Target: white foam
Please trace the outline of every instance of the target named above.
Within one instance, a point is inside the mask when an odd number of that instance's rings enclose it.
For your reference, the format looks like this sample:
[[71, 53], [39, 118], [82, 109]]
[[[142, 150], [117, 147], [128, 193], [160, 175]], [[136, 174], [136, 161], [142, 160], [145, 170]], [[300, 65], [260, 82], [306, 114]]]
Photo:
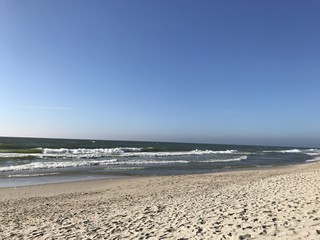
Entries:
[[286, 150], [280, 151], [283, 153], [301, 153], [302, 151], [298, 149], [292, 149], [290, 150]]
[[176, 156], [180, 156], [197, 155], [216, 154], [233, 154], [237, 153], [237, 150], [216, 151], [208, 150], [201, 150], [195, 149], [197, 150], [188, 151], [182, 152], [184, 151], [178, 152], [148, 152], [130, 153], [126, 153], [122, 154], [122, 156], [131, 157], [159, 157]]
[[304, 150], [303, 153], [309, 156], [316, 156], [320, 155], [320, 149], [306, 149], [308, 150]]
[[70, 167], [74, 167], [89, 166], [98, 165], [111, 164], [117, 161], [117, 159], [111, 159], [109, 160], [99, 160], [101, 161], [93, 160], [89, 160], [73, 161], [53, 162], [55, 161], [45, 162], [35, 162], [13, 166], [10, 166], [0, 167], [0, 172], [15, 171], [27, 170], [42, 169], [63, 168]]
[[238, 154], [237, 150], [214, 151], [210, 150], [198, 150], [198, 149], [190, 151], [161, 152], [142, 152], [143, 148], [133, 148], [121, 147], [119, 148], [110, 148], [88, 149], [82, 148], [76, 149], [72, 149], [62, 148], [58, 149], [44, 148], [42, 153], [0, 153], [0, 157], [11, 158], [16, 158], [23, 157], [32, 156], [40, 158], [64, 158], [62, 159], [70, 158], [74, 158], [78, 159], [83, 158], [97, 158], [114, 156], [135, 157], [158, 157], [181, 156], [195, 155], [218, 154]]
[[[243, 160], [244, 156], [236, 157], [240, 154], [235, 150], [216, 151], [208, 150], [177, 151], [173, 152], [142, 152], [144, 148], [131, 148], [124, 147], [120, 148], [107, 148], [87, 149], [83, 148], [75, 149], [60, 148], [58, 149], [44, 148], [42, 153], [0, 153], [0, 157], [9, 158], [16, 158], [29, 156], [33, 156], [38, 159], [34, 159], [31, 161], [23, 162], [23, 164], [7, 166], [0, 166], [0, 172], [42, 169], [50, 169], [59, 168], [76, 167], [100, 165], [100, 166], [115, 165], [141, 165], [152, 164], [156, 165], [163, 164], [184, 164], [192, 162], [194, 159], [175, 160], [176, 157], [183, 157], [203, 155], [214, 155], [214, 158], [219, 158], [220, 155], [222, 159], [218, 161], [222, 162]], [[103, 159], [107, 157], [111, 158], [115, 157], [120, 158], [120, 160], [114, 159]], [[224, 160], [222, 160], [232, 154], [231, 158]], [[208, 162], [219, 162], [216, 160], [211, 160]], [[162, 159], [166, 157], [173, 157], [170, 159]]]
[[247, 158], [247, 156], [241, 156], [237, 158], [223, 159], [215, 159], [200, 161], [196, 161], [198, 162], [205, 163], [224, 162], [230, 162], [239, 161], [246, 160]]
[[200, 150], [196, 149], [196, 150], [191, 151], [192, 153], [197, 154], [233, 154], [239, 152], [236, 150], [230, 150], [220, 151], [204, 150]]
[[271, 151], [273, 150], [269, 151], [262, 151], [265, 153], [273, 153], [271, 152], [280, 153], [302, 153], [302, 151], [298, 149], [290, 149], [288, 150], [277, 150]]
[[25, 157], [30, 156], [41, 157], [42, 154], [38, 153], [0, 153], [0, 157], [3, 158], [14, 158]]
[[320, 157], [316, 157], [318, 158], [314, 158], [306, 161], [307, 162], [313, 162], [320, 161]]
[[107, 159], [103, 160], [91, 160], [69, 161], [62, 161], [56, 162], [52, 161], [40, 162], [34, 162], [26, 164], [11, 166], [0, 167], [0, 172], [16, 171], [27, 170], [44, 169], [61, 168], [74, 167], [93, 166], [98, 165], [102, 166], [111, 165], [135, 165], [158, 164], [164, 164], [185, 163], [189, 163], [189, 161], [181, 160], [174, 160], [170, 161], [162, 160], [146, 160], [148, 161], [136, 160], [137, 161], [132, 160], [126, 161], [128, 160], [119, 161], [116, 159]]
[[311, 156], [316, 156], [320, 155], [320, 153], [305, 153], [306, 155]]
[[123, 147], [119, 148], [111, 148], [89, 149], [68, 149], [64, 148], [58, 149], [49, 149], [47, 148], [43, 149], [43, 155], [47, 156], [58, 155], [64, 156], [71, 155], [94, 155], [99, 157], [104, 156], [114, 155], [133, 156], [169, 156], [188, 155], [192, 155], [215, 154], [233, 154], [237, 152], [237, 150], [216, 151], [208, 150], [198, 150], [198, 149], [190, 151], [172, 152], [140, 152], [144, 149], [140, 148], [126, 148]]
[[36, 173], [34, 174], [20, 174], [8, 175], [9, 178], [16, 177], [33, 177], [46, 176], [59, 175], [59, 173]]
[[50, 155], [54, 154], [61, 155], [87, 155], [85, 154], [92, 155], [112, 155], [121, 154], [125, 152], [138, 152], [142, 151], [142, 148], [133, 148], [123, 147], [119, 147], [117, 148], [108, 148], [88, 149], [84, 148], [72, 149], [62, 148], [58, 149], [44, 148], [43, 150], [43, 154], [46, 155]]
[[127, 161], [120, 161], [113, 164], [120, 165], [137, 165], [154, 164], [168, 164], [181, 163], [185, 164], [190, 162], [189, 161], [183, 160], [152, 160], [144, 161], [138, 160], [136, 161], [131, 160]]

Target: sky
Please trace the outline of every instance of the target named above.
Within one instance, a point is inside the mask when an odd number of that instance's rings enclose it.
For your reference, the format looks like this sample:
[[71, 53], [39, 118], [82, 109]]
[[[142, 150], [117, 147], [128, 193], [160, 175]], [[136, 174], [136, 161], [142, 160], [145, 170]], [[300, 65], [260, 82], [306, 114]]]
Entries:
[[94, 0], [90, 1], [76, 0], [63, 1], [35, 0], [26, 1], [16, 0], [0, 0], [0, 136], [9, 136], [163, 141], [320, 147], [320, 2], [315, 0], [305, 1], [252, 0], [208, 1], [171, 0], [151, 1], [112, 0], [108, 1]]

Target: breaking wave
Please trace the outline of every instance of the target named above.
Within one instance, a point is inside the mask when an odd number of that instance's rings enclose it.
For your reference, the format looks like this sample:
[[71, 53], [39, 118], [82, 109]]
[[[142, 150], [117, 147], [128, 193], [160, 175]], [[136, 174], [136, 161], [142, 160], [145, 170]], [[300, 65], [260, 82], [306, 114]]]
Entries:
[[278, 153], [302, 153], [302, 151], [298, 149], [290, 149], [288, 150], [275, 150], [271, 151], [273, 150], [267, 151], [262, 151], [265, 153], [273, 153], [271, 152]]
[[21, 158], [31, 156], [41, 158], [64, 158], [62, 159], [71, 158], [77, 158], [75, 159], [84, 158], [96, 158], [117, 156], [132, 157], [156, 157], [175, 156], [194, 155], [217, 154], [237, 154], [237, 150], [214, 151], [210, 150], [198, 150], [198, 149], [190, 151], [160, 152], [146, 151], [142, 148], [136, 148], [121, 147], [117, 148], [110, 148], [88, 149], [82, 148], [76, 149], [72, 149], [62, 148], [58, 149], [44, 148], [41, 153], [0, 153], [0, 157], [5, 158]]
[[245, 156], [241, 156], [237, 158], [223, 159], [215, 159], [207, 160], [199, 161], [197, 162], [206, 163], [222, 162], [232, 162], [245, 160], [249, 157]]
[[241, 156], [237, 158], [235, 158], [200, 160], [191, 159], [189, 160], [176, 160], [154, 159], [136, 159], [138, 160], [130, 159], [102, 159], [96, 160], [90, 159], [86, 160], [54, 161], [55, 160], [49, 161], [38, 161], [24, 164], [7, 166], [0, 167], [0, 172], [18, 171], [27, 170], [45, 169], [64, 168], [76, 167], [95, 166], [111, 166], [138, 165], [142, 166], [149, 165], [156, 165], [177, 164], [200, 163], [232, 162], [235, 161], [247, 160], [247, 156]]

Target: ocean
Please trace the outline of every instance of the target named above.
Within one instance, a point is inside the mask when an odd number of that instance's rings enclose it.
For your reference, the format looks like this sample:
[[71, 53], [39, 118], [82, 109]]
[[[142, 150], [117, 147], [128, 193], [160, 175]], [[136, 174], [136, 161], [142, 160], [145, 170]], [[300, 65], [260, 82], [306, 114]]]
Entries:
[[320, 160], [320, 149], [259, 146], [226, 145], [208, 144], [154, 142], [124, 141], [89, 140], [59, 139], [25, 138], [16, 138], [0, 137], [0, 187], [12, 187], [41, 184], [104, 178], [115, 178], [131, 176], [151, 176], [206, 173], [225, 171], [247, 168], [255, 168], [311, 162]]

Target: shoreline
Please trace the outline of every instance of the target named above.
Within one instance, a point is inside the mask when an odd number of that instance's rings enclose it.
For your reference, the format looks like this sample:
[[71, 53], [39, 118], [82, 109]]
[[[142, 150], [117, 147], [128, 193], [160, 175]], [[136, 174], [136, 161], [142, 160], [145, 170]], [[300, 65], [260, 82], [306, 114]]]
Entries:
[[61, 184], [67, 183], [88, 181], [101, 180], [114, 179], [123, 178], [127, 178], [131, 176], [125, 175], [79, 175], [73, 174], [75, 175], [55, 175], [28, 177], [19, 177], [1, 178], [0, 176], [0, 181], [4, 182], [0, 183], [0, 190], [2, 189], [13, 188], [18, 188], [36, 186], [42, 185]]
[[12, 188], [0, 188], [0, 239], [44, 239], [53, 238], [57, 239], [85, 237], [95, 239], [126, 239], [256, 239], [316, 239], [320, 237], [320, 183], [320, 161], [306, 164], [296, 164], [274, 167], [199, 174], [164, 176], [132, 177], [115, 179], [91, 180], [75, 182], [40, 185]]
[[[121, 183], [126, 183], [132, 180], [142, 179], [146, 180], [159, 179], [165, 179], [175, 177], [179, 178], [182, 177], [192, 177], [211, 176], [228, 174], [237, 173], [242, 173], [247, 174], [251, 172], [262, 171], [262, 172], [267, 171], [288, 170], [292, 168], [301, 167], [314, 164], [318, 162], [306, 162], [302, 163], [298, 163], [285, 165], [273, 166], [267, 166], [252, 168], [239, 168], [220, 170], [215, 172], [205, 173], [180, 174], [174, 175], [147, 176], [143, 175], [133, 175], [131, 176], [127, 175], [109, 176], [93, 179], [84, 179], [72, 181], [59, 182], [55, 182], [36, 184], [19, 186], [7, 187], [0, 187], [0, 201], [4, 200], [8, 200], [8, 194], [11, 198], [15, 196], [18, 198], [33, 197], [33, 194], [39, 194], [39, 196], [47, 196], [47, 194], [57, 195], [61, 194], [77, 192], [88, 191], [89, 189], [93, 190], [97, 188], [106, 187], [109, 185], [113, 185]], [[320, 166], [320, 160], [319, 163]]]
[[[242, 171], [257, 171], [266, 169], [269, 170], [289, 167], [292, 166], [312, 164], [318, 161], [306, 162], [300, 163], [293, 163], [284, 165], [268, 166], [245, 167], [241, 168], [230, 168], [220, 169], [211, 172], [197, 173], [178, 174], [168, 175], [124, 175], [119, 174], [113, 175], [115, 174], [107, 175], [79, 175], [75, 174], [67, 175], [58, 175], [38, 176], [27, 178], [29, 177], [23, 178], [16, 178], [14, 181], [18, 182], [24, 180], [35, 180], [31, 183], [25, 183], [21, 185], [13, 185], [9, 183], [7, 185], [9, 186], [0, 186], [0, 192], [2, 188], [3, 189], [14, 188], [19, 188], [37, 186], [45, 186], [55, 184], [75, 183], [78, 182], [95, 181], [117, 179], [143, 178], [154, 177], [162, 177], [179, 176], [200, 175], [224, 173]], [[48, 179], [43, 183], [40, 182], [45, 178]], [[6, 180], [10, 180], [12, 178], [3, 178]], [[61, 179], [54, 180], [54, 178], [59, 178]], [[37, 180], [31, 179], [33, 178], [37, 178]]]

